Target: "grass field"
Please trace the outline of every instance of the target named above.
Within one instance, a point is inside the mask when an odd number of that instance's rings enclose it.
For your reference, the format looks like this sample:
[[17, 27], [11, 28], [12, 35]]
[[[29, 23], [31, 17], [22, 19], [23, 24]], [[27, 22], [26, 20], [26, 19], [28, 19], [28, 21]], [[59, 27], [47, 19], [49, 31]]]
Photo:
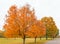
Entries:
[[[23, 42], [24, 41], [20, 38], [14, 39], [16, 38], [7, 38], [9, 39], [5, 38], [0, 38], [0, 44], [22, 44]], [[37, 38], [37, 44], [43, 44], [49, 40], [51, 39], [46, 40], [45, 38], [42, 38], [42, 40], [39, 39], [41, 38]], [[26, 38], [26, 44], [34, 44], [34, 38]]]

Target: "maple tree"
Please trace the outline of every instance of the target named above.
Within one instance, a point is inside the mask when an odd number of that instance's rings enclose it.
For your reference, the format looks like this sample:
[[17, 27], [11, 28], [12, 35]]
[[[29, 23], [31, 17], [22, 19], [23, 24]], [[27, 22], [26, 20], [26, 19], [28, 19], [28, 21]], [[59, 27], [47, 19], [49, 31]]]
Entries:
[[10, 38], [13, 37], [22, 37], [23, 39], [23, 44], [25, 44], [25, 38], [26, 34], [25, 33], [29, 27], [33, 24], [36, 19], [34, 9], [32, 10], [30, 10], [28, 5], [24, 6], [23, 7], [18, 9], [15, 5], [13, 6], [11, 6], [8, 12], [8, 16], [7, 16], [5, 25], [4, 26], [5, 31], [4, 35], [9, 38], [10, 36]]
[[45, 35], [46, 33], [46, 29], [44, 25], [40, 20], [36, 20], [35, 23], [30, 26], [26, 32], [26, 34], [27, 36], [35, 38], [35, 44], [36, 44], [36, 39], [37, 37], [41, 37]]
[[38, 24], [39, 27], [41, 32], [40, 33], [40, 37], [41, 37], [45, 36], [46, 32], [46, 28], [43, 22], [42, 23], [40, 19], [37, 24]]
[[52, 17], [44, 17], [40, 20], [45, 24], [46, 28], [46, 40], [48, 36], [49, 37], [55, 37], [57, 35], [55, 34], [59, 32], [57, 32], [58, 29]]

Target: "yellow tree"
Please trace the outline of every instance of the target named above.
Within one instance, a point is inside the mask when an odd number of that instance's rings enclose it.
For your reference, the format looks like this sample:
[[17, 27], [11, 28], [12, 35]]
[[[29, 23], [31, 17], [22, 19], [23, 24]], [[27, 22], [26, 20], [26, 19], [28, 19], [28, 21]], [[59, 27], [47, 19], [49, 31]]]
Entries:
[[55, 37], [58, 32], [57, 33], [58, 29], [52, 17], [44, 17], [40, 20], [43, 22], [46, 27], [46, 40], [47, 38], [48, 37]]
[[[22, 37], [23, 39], [23, 44], [25, 44], [25, 35], [26, 37], [25, 31], [35, 22], [36, 18], [34, 14], [35, 13], [33, 8], [33, 10], [30, 10], [28, 5], [21, 7], [23, 8], [18, 8], [14, 5], [15, 6], [11, 6], [8, 12], [8, 16], [7, 16], [5, 25], [4, 26], [5, 30], [5, 34], [3, 34], [7, 36], [6, 37]], [[10, 36], [8, 36], [8, 35], [9, 35]]]

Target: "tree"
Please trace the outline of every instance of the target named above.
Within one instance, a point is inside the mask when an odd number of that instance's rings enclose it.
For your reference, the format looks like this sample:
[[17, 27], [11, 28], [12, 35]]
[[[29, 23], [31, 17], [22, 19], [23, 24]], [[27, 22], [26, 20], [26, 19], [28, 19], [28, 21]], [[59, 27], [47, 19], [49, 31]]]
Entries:
[[0, 30], [0, 38], [4, 38], [3, 33], [5, 31]]
[[30, 37], [35, 38], [35, 44], [36, 44], [36, 39], [37, 37], [41, 37], [45, 35], [46, 33], [46, 29], [42, 22], [40, 20], [36, 20], [34, 24], [31, 25], [28, 29], [28, 31], [26, 31], [26, 35], [28, 35]]
[[25, 38], [26, 34], [25, 33], [29, 27], [33, 24], [36, 19], [35, 15], [33, 14], [35, 14], [34, 9], [32, 10], [30, 10], [28, 5], [24, 6], [23, 7], [18, 9], [15, 5], [13, 6], [11, 6], [8, 12], [8, 16], [7, 16], [5, 25], [4, 25], [6, 38], [7, 36], [8, 38], [11, 37], [22, 37], [23, 39], [23, 44], [25, 44]]
[[46, 40], [47, 38], [48, 37], [53, 37], [53, 39], [56, 35], [58, 29], [52, 17], [43, 17], [41, 20], [44, 24], [46, 27]]
[[38, 20], [38, 24], [40, 28], [41, 33], [40, 31], [40, 37], [42, 37], [46, 35], [46, 28], [43, 22], [40, 21], [42, 20]]

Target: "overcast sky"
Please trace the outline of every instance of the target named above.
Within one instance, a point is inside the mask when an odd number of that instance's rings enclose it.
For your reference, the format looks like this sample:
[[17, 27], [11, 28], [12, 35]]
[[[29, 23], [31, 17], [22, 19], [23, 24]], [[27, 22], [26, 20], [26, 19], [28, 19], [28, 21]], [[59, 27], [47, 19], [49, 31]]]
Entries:
[[11, 6], [16, 4], [19, 8], [20, 7], [24, 5], [28, 4], [32, 5], [30, 6], [35, 9], [35, 15], [36, 15], [38, 19], [40, 19], [45, 16], [49, 16], [53, 17], [55, 22], [59, 29], [60, 29], [60, 19], [59, 21], [60, 17], [60, 0], [7, 0], [3, 1], [5, 0], [0, 0], [0, 28], [2, 31], [2, 27], [4, 23], [5, 15], [6, 15], [9, 8]]

